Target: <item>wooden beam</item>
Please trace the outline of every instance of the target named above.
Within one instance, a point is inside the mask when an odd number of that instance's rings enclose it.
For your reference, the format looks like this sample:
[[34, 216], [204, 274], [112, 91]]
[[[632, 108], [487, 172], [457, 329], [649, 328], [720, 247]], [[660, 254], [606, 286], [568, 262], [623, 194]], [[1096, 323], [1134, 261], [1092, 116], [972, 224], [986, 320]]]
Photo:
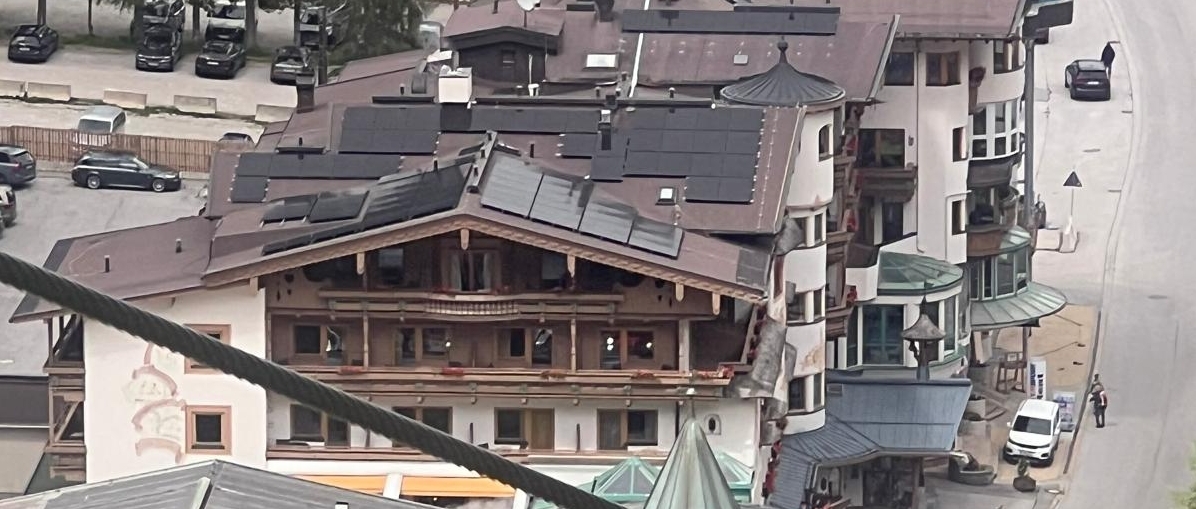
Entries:
[[81, 403], [80, 401], [69, 405], [66, 413], [58, 429], [54, 430], [54, 434], [52, 438], [52, 442], [57, 442], [62, 440], [62, 436], [68, 427], [70, 422]]
[[674, 283], [675, 291], [675, 299], [680, 302], [684, 299], [685, 295], [685, 285], [678, 283]]
[[578, 368], [577, 363], [577, 319], [571, 319], [570, 322], [570, 370], [575, 372]]
[[362, 305], [363, 345], [363, 368], [370, 368], [370, 325], [368, 307], [368, 302], [363, 302]]
[[721, 295], [717, 293], [711, 293], [712, 299], [712, 315], [719, 315], [721, 312]]
[[364, 275], [366, 268], [366, 253], [362, 252], [356, 253], [356, 273], [359, 275]]
[[462, 251], [466, 251], [469, 249], [470, 241], [470, 231], [464, 228], [459, 231], [460, 239], [460, 245]]
[[576, 260], [577, 262], [576, 256], [572, 255], [566, 255], [567, 269], [570, 277], [575, 277], [576, 267]]

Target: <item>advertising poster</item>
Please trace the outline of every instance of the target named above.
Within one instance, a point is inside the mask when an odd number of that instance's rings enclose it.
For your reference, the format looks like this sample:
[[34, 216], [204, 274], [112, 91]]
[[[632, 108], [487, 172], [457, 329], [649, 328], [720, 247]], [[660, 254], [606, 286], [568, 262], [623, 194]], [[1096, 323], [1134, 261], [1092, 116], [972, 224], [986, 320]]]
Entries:
[[1060, 407], [1060, 430], [1069, 432], [1075, 429], [1078, 406], [1076, 393], [1070, 392], [1056, 391], [1053, 399]]
[[1033, 357], [1028, 364], [1028, 373], [1030, 385], [1030, 397], [1042, 400], [1046, 398], [1046, 375], [1047, 363], [1045, 358], [1041, 357]]

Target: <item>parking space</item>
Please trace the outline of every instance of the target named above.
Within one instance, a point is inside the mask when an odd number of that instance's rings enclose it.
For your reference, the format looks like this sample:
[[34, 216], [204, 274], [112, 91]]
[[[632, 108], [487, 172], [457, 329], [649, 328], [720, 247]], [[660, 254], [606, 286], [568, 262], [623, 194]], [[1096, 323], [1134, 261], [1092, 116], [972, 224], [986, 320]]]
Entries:
[[[55, 242], [59, 239], [162, 222], [196, 214], [204, 203], [196, 194], [202, 184], [186, 182], [180, 192], [157, 194], [150, 192], [115, 190], [88, 190], [74, 186], [65, 178], [42, 176], [27, 187], [17, 191], [19, 216], [17, 224], [7, 230], [0, 240], [0, 251], [15, 255], [32, 263], [42, 264]], [[22, 298], [22, 294], [0, 284], [0, 375], [40, 375], [46, 352], [46, 326], [41, 323], [8, 324], [7, 320]]]
[[[163, 114], [153, 115], [133, 115], [128, 116], [125, 133], [137, 135], [164, 136], [191, 139], [217, 140], [226, 132], [240, 132], [252, 135], [256, 139], [262, 131], [262, 127], [251, 122], [231, 119], [201, 118], [187, 116]], [[28, 103], [12, 100], [0, 101], [0, 126], [15, 125], [66, 129], [75, 128], [80, 117], [89, 107], [82, 105], [48, 104]]]

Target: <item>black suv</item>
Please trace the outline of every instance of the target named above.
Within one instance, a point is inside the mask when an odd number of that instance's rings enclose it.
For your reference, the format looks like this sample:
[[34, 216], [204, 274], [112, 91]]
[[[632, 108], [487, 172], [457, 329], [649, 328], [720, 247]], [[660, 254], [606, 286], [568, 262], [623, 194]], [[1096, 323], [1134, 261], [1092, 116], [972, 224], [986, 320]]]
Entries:
[[7, 184], [17, 186], [28, 183], [36, 178], [36, 159], [23, 147], [6, 144], [0, 144], [0, 185]]
[[234, 78], [240, 69], [246, 65], [246, 56], [243, 45], [237, 43], [219, 40], [214, 40], [205, 42], [195, 62], [195, 75], [203, 77], [215, 77]]
[[[142, 17], [141, 21], [147, 26], [156, 25], [167, 25], [179, 32], [183, 32], [186, 21], [186, 6], [183, 0], [140, 0], [143, 2]], [[134, 19], [130, 24], [129, 32], [132, 39], [135, 35], [137, 19]]]
[[291, 45], [281, 47], [276, 49], [271, 69], [270, 80], [277, 84], [294, 85], [298, 72], [310, 63], [311, 53], [308, 48]]
[[170, 72], [174, 70], [176, 64], [181, 56], [181, 46], [182, 38], [178, 32], [168, 25], [159, 24], [147, 27], [136, 52], [135, 61], [137, 70], [162, 70]]
[[15, 62], [40, 63], [47, 61], [59, 47], [59, 35], [55, 30], [45, 25], [25, 24], [18, 26], [10, 41], [8, 49], [8, 59]]
[[148, 189], [156, 192], [175, 191], [181, 189], [181, 178], [178, 172], [170, 168], [152, 165], [131, 154], [114, 152], [95, 151], [86, 153], [78, 159], [71, 173], [72, 180], [78, 185], [93, 189], [104, 187], [115, 187]]

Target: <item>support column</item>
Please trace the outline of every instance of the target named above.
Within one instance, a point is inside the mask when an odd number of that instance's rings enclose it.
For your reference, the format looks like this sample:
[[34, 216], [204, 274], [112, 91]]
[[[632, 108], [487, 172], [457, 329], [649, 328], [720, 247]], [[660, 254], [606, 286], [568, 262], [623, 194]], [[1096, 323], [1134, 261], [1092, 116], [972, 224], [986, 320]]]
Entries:
[[1023, 153], [1023, 201], [1023, 223], [1033, 236], [1034, 232], [1030, 228], [1036, 201], [1034, 188], [1035, 166], [1035, 152], [1034, 148], [1035, 132], [1035, 46], [1034, 38], [1025, 40], [1026, 46], [1025, 79], [1024, 96], [1025, 143]]
[[690, 348], [691, 346], [691, 337], [690, 330], [691, 320], [687, 319], [680, 319], [678, 323], [677, 337], [678, 341], [677, 348], [678, 360], [678, 370], [682, 372], [687, 373], [692, 370], [692, 364]]
[[576, 319], [570, 319], [570, 371], [575, 371], [578, 369], [577, 348], [577, 323]]

